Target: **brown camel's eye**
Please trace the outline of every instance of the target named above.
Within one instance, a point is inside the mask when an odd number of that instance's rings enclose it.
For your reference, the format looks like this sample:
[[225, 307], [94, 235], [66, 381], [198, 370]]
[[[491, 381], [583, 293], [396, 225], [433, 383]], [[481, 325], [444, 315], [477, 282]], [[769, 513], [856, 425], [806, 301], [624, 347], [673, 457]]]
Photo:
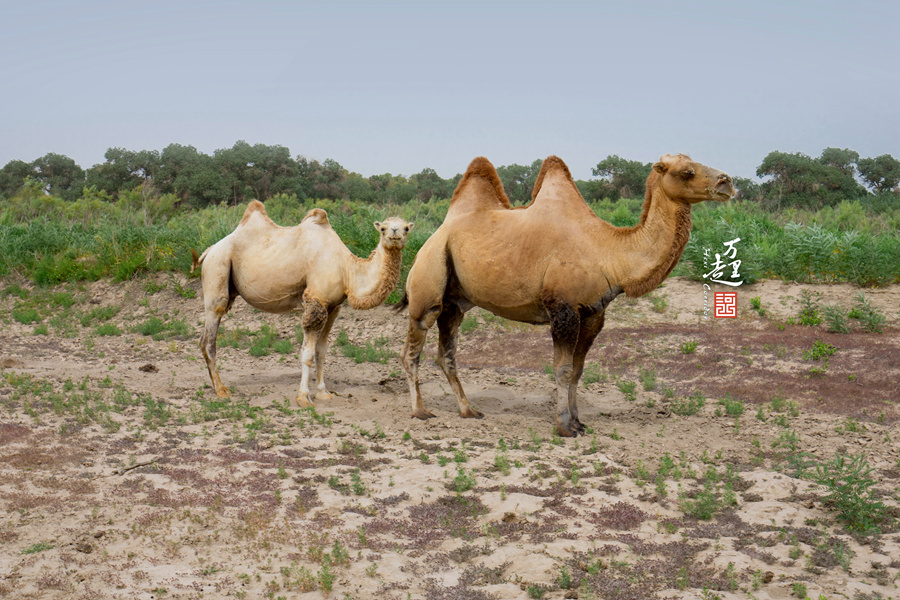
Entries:
[[693, 169], [686, 169], [680, 173], [680, 175], [683, 179], [688, 180], [694, 177], [695, 173]]

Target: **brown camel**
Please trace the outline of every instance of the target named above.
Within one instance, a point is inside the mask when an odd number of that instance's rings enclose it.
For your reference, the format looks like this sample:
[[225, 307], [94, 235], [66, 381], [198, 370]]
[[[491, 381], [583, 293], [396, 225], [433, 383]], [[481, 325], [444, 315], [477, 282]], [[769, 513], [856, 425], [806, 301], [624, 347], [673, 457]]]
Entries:
[[402, 249], [414, 224], [395, 217], [374, 224], [380, 235], [380, 241], [367, 260], [354, 256], [331, 227], [326, 212], [321, 209], [311, 209], [298, 226], [281, 228], [269, 218], [262, 203], [254, 200], [248, 206], [237, 228], [198, 257], [195, 251], [192, 270], [203, 263], [202, 280], [205, 322], [200, 344], [217, 396], [227, 398], [230, 394], [223, 384], [216, 366], [216, 341], [219, 324], [238, 296], [257, 309], [272, 313], [300, 311], [304, 338], [302, 350], [302, 373], [297, 402], [301, 407], [311, 406], [309, 384], [310, 370], [315, 363], [316, 392], [312, 395], [320, 400], [333, 397], [326, 391], [323, 374], [328, 335], [345, 298], [355, 309], [370, 309], [383, 303], [399, 281]]
[[532, 202], [526, 207], [511, 208], [494, 166], [484, 157], [475, 158], [456, 188], [445, 220], [418, 253], [406, 284], [406, 293], [400, 307], [408, 304], [410, 321], [402, 361], [410, 385], [412, 416], [423, 419], [434, 416], [423, 404], [418, 382], [418, 365], [428, 329], [437, 321], [439, 329], [438, 360], [458, 401], [461, 417], [483, 417], [469, 402], [458, 378], [455, 357], [458, 328], [465, 312], [476, 305], [508, 319], [531, 323], [550, 323], [554, 350], [554, 370], [557, 383], [557, 433], [570, 438], [585, 431], [577, 415], [576, 392], [587, 352], [603, 326], [606, 306], [620, 294], [638, 297], [656, 288], [676, 265], [690, 236], [692, 204], [706, 200], [729, 200], [735, 193], [730, 176], [680, 155], [665, 155], [655, 164], [647, 181], [646, 197], [639, 225], [628, 228], [615, 227], [597, 217], [583, 200], [564, 161], [552, 155], [545, 160], [535, 184]]

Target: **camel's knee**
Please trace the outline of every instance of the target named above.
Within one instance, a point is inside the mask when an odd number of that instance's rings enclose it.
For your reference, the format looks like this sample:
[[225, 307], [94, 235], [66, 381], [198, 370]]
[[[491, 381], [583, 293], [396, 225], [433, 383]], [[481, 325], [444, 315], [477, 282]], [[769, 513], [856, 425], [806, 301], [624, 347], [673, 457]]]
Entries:
[[301, 322], [305, 336], [307, 331], [317, 332], [323, 329], [328, 321], [328, 311], [325, 305], [319, 300], [305, 296], [303, 299], [303, 312]]

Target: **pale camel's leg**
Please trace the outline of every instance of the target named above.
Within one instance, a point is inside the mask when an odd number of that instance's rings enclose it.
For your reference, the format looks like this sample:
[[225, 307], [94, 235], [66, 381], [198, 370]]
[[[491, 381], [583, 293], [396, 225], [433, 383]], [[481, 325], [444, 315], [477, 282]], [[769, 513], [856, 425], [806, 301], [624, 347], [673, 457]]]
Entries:
[[217, 346], [216, 342], [217, 334], [221, 319], [224, 315], [227, 309], [223, 308], [227, 305], [227, 298], [222, 303], [222, 308], [216, 307], [212, 309], [207, 308], [205, 311], [205, 326], [200, 339], [200, 347], [205, 360], [217, 396], [221, 398], [226, 398], [230, 396], [230, 392], [223, 384], [216, 365]]
[[318, 400], [326, 400], [330, 399], [334, 396], [327, 391], [324, 381], [324, 366], [326, 359], [328, 338], [331, 330], [340, 310], [340, 304], [329, 312], [327, 320], [316, 344], [316, 391], [315, 398]]
[[402, 365], [406, 373], [410, 390], [412, 416], [422, 420], [436, 416], [426, 409], [422, 400], [418, 378], [418, 370], [421, 353], [424, 347], [428, 329], [432, 326], [441, 310], [440, 305], [426, 312], [422, 319], [410, 318], [407, 337], [401, 356]]
[[201, 282], [204, 310], [205, 325], [199, 342], [217, 397], [226, 398], [230, 396], [230, 392], [223, 384], [216, 365], [217, 349], [217, 334], [221, 319], [227, 314], [236, 296], [236, 292], [231, 288], [230, 279], [230, 261], [218, 261], [211, 254], [204, 265]]
[[573, 359], [573, 376], [569, 388], [569, 411], [576, 430], [583, 434], [585, 427], [579, 420], [576, 396], [578, 385], [583, 374], [586, 355], [592, 345], [594, 340], [601, 330], [604, 324], [604, 313], [599, 313], [582, 320], [579, 332], [578, 340], [575, 347]]
[[461, 309], [455, 304], [446, 304], [437, 320], [439, 331], [438, 356], [437, 361], [446, 376], [457, 399], [461, 417], [466, 418], [482, 418], [484, 414], [473, 408], [467, 398], [458, 377], [455, 354], [456, 354], [458, 329], [464, 315]]
[[301, 322], [304, 338], [301, 354], [301, 381], [296, 403], [301, 407], [305, 408], [314, 406], [309, 397], [309, 386], [310, 372], [316, 361], [316, 348], [323, 330], [328, 320], [328, 311], [323, 303], [304, 294]]
[[578, 341], [580, 326], [580, 318], [576, 311], [570, 306], [564, 303], [558, 302], [548, 306], [551, 318], [551, 330], [554, 348], [554, 371], [557, 383], [557, 433], [563, 437], [574, 437], [583, 431], [583, 427], [577, 419], [577, 414], [573, 415], [574, 397], [577, 381], [575, 377], [574, 360], [575, 347]]

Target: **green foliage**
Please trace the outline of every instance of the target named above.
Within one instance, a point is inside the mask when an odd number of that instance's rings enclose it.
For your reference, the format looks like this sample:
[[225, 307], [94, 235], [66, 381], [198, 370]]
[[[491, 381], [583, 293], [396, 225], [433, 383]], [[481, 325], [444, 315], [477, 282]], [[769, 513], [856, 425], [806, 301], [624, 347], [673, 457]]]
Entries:
[[697, 341], [693, 340], [682, 343], [680, 346], [680, 351], [684, 354], [691, 354], [695, 352], [697, 345]]
[[673, 400], [671, 404], [671, 409], [673, 413], [682, 416], [688, 416], [696, 414], [702, 409], [705, 404], [705, 398], [699, 390], [689, 396]]
[[811, 350], [803, 351], [803, 360], [812, 360], [817, 361], [821, 359], [832, 355], [836, 352], [836, 348], [833, 346], [820, 340], [816, 340]]
[[826, 505], [833, 506], [837, 513], [837, 517], [846, 525], [849, 530], [865, 534], [878, 531], [878, 526], [886, 516], [886, 506], [874, 497], [871, 489], [876, 483], [871, 475], [875, 468], [869, 466], [863, 454], [852, 456], [838, 454], [832, 461], [818, 465], [812, 479], [827, 489]]
[[858, 291], [856, 303], [849, 313], [850, 317], [859, 320], [864, 326], [867, 331], [881, 333], [882, 331], [881, 327], [885, 320], [885, 316], [876, 308], [872, 306], [870, 301], [862, 291]]
[[335, 343], [342, 353], [349, 358], [352, 358], [356, 363], [371, 362], [386, 364], [394, 354], [387, 346], [389, 342], [388, 338], [384, 336], [380, 336], [373, 341], [368, 341], [363, 345], [356, 345], [351, 342], [345, 329], [342, 328], [338, 334]]

